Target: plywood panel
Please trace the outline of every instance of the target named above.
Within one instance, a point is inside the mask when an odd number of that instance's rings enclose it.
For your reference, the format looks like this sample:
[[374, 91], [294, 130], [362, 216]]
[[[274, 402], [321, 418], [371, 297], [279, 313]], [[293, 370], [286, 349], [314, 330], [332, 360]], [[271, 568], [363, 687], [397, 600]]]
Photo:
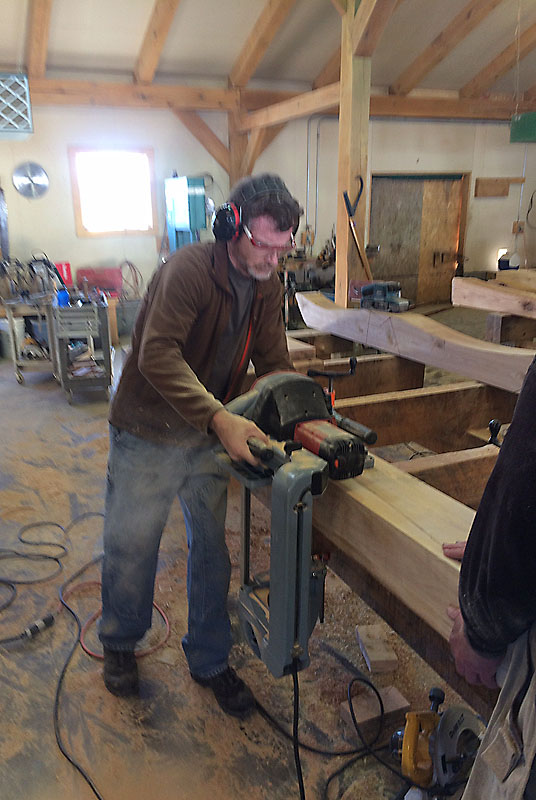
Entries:
[[457, 265], [456, 254], [458, 250], [462, 193], [462, 180], [437, 180], [425, 180], [423, 190], [421, 233], [419, 261], [419, 272], [417, 298], [418, 304], [447, 302], [450, 298], [450, 289]]
[[401, 281], [403, 296], [416, 300], [418, 279], [422, 205], [423, 180], [415, 179], [374, 176], [372, 181], [371, 214], [369, 241], [371, 245], [380, 245], [380, 250], [371, 263], [374, 278], [385, 280], [389, 279]]

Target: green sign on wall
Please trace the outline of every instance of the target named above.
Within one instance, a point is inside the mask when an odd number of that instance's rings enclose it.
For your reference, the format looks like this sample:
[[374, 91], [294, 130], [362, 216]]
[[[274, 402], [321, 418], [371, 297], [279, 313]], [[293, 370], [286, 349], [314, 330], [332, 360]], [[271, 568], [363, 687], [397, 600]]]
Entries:
[[527, 113], [516, 114], [512, 117], [510, 131], [510, 143], [521, 142], [536, 142], [536, 112], [525, 112]]

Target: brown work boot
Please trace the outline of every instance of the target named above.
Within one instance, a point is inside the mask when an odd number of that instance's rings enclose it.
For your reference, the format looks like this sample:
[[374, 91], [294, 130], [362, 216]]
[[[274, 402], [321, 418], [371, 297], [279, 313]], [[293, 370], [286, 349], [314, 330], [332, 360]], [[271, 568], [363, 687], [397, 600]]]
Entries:
[[193, 674], [190, 675], [197, 683], [212, 690], [218, 703], [224, 712], [232, 716], [244, 719], [251, 715], [255, 708], [255, 699], [251, 691], [248, 687], [238, 676], [232, 668], [228, 667], [224, 671], [214, 676], [207, 678], [200, 677]]
[[114, 651], [104, 647], [104, 664], [103, 673], [104, 683], [108, 691], [117, 696], [122, 697], [134, 696], [139, 694], [139, 684], [137, 663], [133, 650], [119, 651]]

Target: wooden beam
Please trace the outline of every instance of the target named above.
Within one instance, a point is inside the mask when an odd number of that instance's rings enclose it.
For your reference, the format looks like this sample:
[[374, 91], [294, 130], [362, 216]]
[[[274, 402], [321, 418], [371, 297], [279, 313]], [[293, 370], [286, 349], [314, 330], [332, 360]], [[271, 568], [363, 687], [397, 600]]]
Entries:
[[224, 89], [204, 88], [190, 86], [142, 85], [124, 83], [35, 79], [31, 79], [29, 83], [32, 103], [39, 105], [84, 105], [114, 107], [134, 107], [184, 109], [227, 110], [236, 109], [237, 98], [234, 91]]
[[282, 125], [274, 126], [267, 128], [258, 128], [253, 130], [250, 134], [241, 165], [241, 173], [244, 175], [250, 175], [257, 160], [262, 153], [277, 136], [286, 125]]
[[[333, 380], [335, 394], [338, 399], [410, 389], [422, 387], [424, 378], [424, 365], [388, 354], [358, 356], [356, 370], [353, 376], [338, 377]], [[320, 371], [336, 371], [343, 372], [348, 369], [348, 359], [337, 358], [325, 360]], [[327, 389], [328, 379], [319, 377], [314, 379]]]
[[460, 97], [475, 97], [481, 95], [492, 86], [517, 63], [518, 58], [522, 59], [536, 47], [536, 22], [520, 35], [519, 42], [515, 40], [507, 47], [460, 90]]
[[250, 34], [243, 48], [233, 66], [229, 75], [230, 84], [236, 87], [242, 87], [246, 86], [275, 36], [285, 21], [296, 0], [267, 0], [265, 5]]
[[342, 18], [345, 15], [347, 6], [347, 0], [331, 0], [332, 4]]
[[135, 80], [140, 83], [152, 83], [160, 58], [179, 4], [181, 0], [155, 0], [150, 20], [144, 38], [136, 63], [134, 72]]
[[[516, 109], [516, 101], [510, 97], [468, 98], [458, 98], [387, 95], [372, 95], [371, 101], [370, 117], [403, 117], [421, 119], [466, 119], [499, 120], [510, 121], [512, 116]], [[532, 100], [521, 100], [518, 105], [519, 112], [536, 111], [536, 97]]]
[[494, 417], [505, 423], [511, 420], [516, 401], [516, 394], [472, 381], [463, 382], [357, 397], [336, 399], [335, 406], [338, 412], [375, 430], [378, 435], [377, 447], [409, 442], [416, 442], [424, 448], [438, 453], [478, 446], [481, 442], [467, 431], [487, 428], [489, 421]]
[[[238, 97], [235, 90], [171, 85], [154, 85], [146, 86], [124, 83], [32, 79], [30, 83], [32, 105], [86, 105], [101, 106], [222, 110], [237, 108]], [[510, 120], [516, 109], [516, 102], [510, 97], [468, 98], [457, 99], [433, 96], [402, 96], [372, 95], [369, 114], [373, 117], [395, 117], [406, 118]], [[259, 115], [253, 128], [277, 124], [321, 110], [325, 113], [338, 113], [339, 83], [315, 91], [328, 91], [328, 96], [311, 92], [298, 95], [294, 92], [247, 90], [243, 92], [243, 108], [254, 108]], [[517, 105], [518, 112], [536, 111], [536, 96], [532, 99], [521, 100]], [[243, 115], [241, 121], [248, 130], [249, 115]], [[297, 109], [291, 102], [293, 98], [302, 98]], [[277, 121], [270, 121], [271, 116], [278, 116]]]
[[395, 630], [468, 704], [482, 715], [487, 720], [496, 703], [498, 694], [483, 687], [470, 685], [456, 671], [447, 640], [423, 620], [419, 613], [408, 608], [403, 599], [387, 589], [358, 562], [359, 553], [354, 556], [344, 549], [344, 542], [340, 547], [335, 544], [328, 527], [321, 532], [316, 527], [314, 541], [315, 552], [329, 553], [329, 568], [334, 572]]
[[528, 347], [534, 350], [536, 335], [536, 319], [529, 319], [512, 315], [502, 312], [492, 312], [487, 315], [486, 322], [486, 332], [485, 337], [487, 341], [493, 342], [499, 344], [507, 344], [519, 347]]
[[496, 279], [497, 284], [499, 284], [526, 291], [536, 292], [536, 270], [530, 269], [520, 269], [516, 270], [500, 270], [497, 272]]
[[339, 103], [339, 82], [311, 91], [307, 92], [285, 101], [280, 102], [263, 109], [242, 115], [239, 122], [239, 128], [242, 132], [251, 130], [255, 128], [271, 126], [337, 107]]
[[[231, 188], [244, 174], [242, 171], [243, 164], [248, 141], [247, 133], [240, 130], [240, 114], [237, 108], [237, 111], [232, 111], [228, 113], [228, 131], [230, 159], [230, 170], [229, 175]], [[238, 95], [240, 96], [240, 90], [235, 90]]]
[[467, 538], [475, 512], [377, 457], [374, 466], [355, 479], [344, 481], [331, 481], [325, 493], [313, 502], [313, 523], [339, 548], [353, 558], [400, 600], [443, 637], [448, 638], [451, 626], [445, 611], [447, 604], [457, 605], [457, 592], [459, 564], [443, 556], [441, 544]]
[[173, 109], [176, 116], [180, 119], [183, 124], [228, 174], [230, 170], [230, 155], [229, 150], [212, 130], [204, 121], [197, 112], [177, 109]]
[[372, 56], [388, 22], [400, 0], [361, 0], [352, 23], [351, 35], [353, 46], [353, 54], [357, 56], [368, 57]]
[[[348, 305], [348, 288], [350, 279], [367, 279], [365, 267], [352, 235], [353, 231], [360, 244], [360, 249], [364, 250], [364, 239], [366, 223], [366, 185], [368, 177], [368, 145], [370, 98], [371, 58], [354, 56], [352, 35], [355, 19], [353, 12], [354, 2], [348, 4], [347, 14], [342, 22], [341, 51], [341, 69], [339, 123], [336, 237], [337, 241], [335, 275], [335, 299], [342, 306]], [[351, 232], [344, 196], [345, 191], [353, 204], [356, 199], [360, 184], [359, 177], [363, 180], [364, 191], [354, 214], [354, 228]]]
[[471, 0], [451, 22], [415, 59], [402, 73], [390, 88], [390, 92], [394, 94], [406, 95], [419, 84], [426, 75], [430, 72], [465, 38], [469, 35], [502, 0]]
[[313, 89], [317, 89], [335, 82], [339, 81], [340, 77], [341, 55], [341, 48], [339, 47], [330, 58], [324, 67], [314, 80], [312, 85]]
[[495, 463], [500, 449], [491, 443], [480, 447], [416, 458], [411, 460], [395, 462], [395, 466], [407, 474], [411, 474], [449, 496], [476, 510], [480, 502], [485, 487]]
[[26, 65], [29, 78], [44, 78], [46, 70], [46, 66], [49, 32], [53, 0], [30, 0], [26, 47]]
[[310, 327], [329, 332], [372, 347], [439, 368], [513, 392], [519, 392], [526, 372], [536, 352], [528, 349], [512, 348], [493, 344], [473, 338], [417, 313], [409, 312], [399, 314], [365, 309], [346, 309], [335, 304], [319, 292], [296, 294], [298, 304], [305, 323]]
[[474, 278], [454, 278], [452, 282], [452, 305], [462, 306], [506, 313], [528, 318], [536, 319], [536, 295], [532, 292], [501, 285], [494, 281], [484, 281]]

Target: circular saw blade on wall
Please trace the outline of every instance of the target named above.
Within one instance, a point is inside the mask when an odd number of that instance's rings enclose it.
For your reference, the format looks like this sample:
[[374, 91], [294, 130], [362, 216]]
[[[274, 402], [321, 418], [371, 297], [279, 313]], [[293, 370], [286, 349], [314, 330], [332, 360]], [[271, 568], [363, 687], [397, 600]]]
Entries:
[[49, 186], [49, 179], [47, 174], [43, 167], [36, 163], [28, 161], [19, 165], [14, 169], [12, 178], [14, 186], [19, 193], [25, 197], [30, 198], [36, 198], [42, 196], [47, 190]]

